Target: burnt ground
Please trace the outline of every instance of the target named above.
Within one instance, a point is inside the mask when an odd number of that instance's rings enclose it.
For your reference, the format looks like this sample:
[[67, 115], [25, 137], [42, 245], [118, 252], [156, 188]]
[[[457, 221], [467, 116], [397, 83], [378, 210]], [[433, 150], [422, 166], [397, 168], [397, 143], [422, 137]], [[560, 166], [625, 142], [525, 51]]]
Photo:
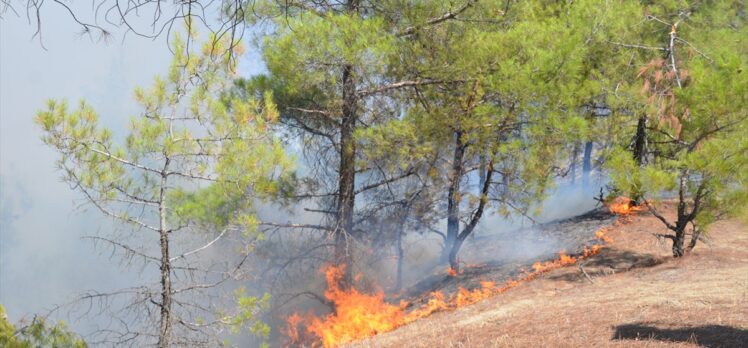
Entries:
[[[456, 310], [436, 313], [391, 332], [381, 334], [352, 345], [360, 347], [748, 347], [748, 226], [737, 220], [720, 221], [709, 227], [709, 241], [699, 244], [695, 250], [682, 258], [671, 258], [669, 241], [658, 240], [654, 235], [667, 232], [661, 222], [646, 213], [632, 218], [630, 222], [615, 227], [607, 233], [614, 241], [597, 255], [583, 261], [583, 268], [590, 277], [585, 277], [577, 265], [557, 269], [491, 298]], [[675, 214], [671, 205], [663, 204], [659, 209], [667, 214]], [[498, 270], [475, 275], [481, 277], [502, 273]], [[460, 282], [465, 284], [473, 275], [466, 272]], [[448, 283], [438, 283], [446, 288]]]
[[558, 257], [559, 251], [563, 251], [570, 255], [580, 254], [585, 246], [600, 244], [594, 235], [600, 228], [613, 225], [618, 218], [604, 209], [595, 209], [579, 216], [557, 220], [501, 234], [480, 234], [467, 240], [460, 252], [461, 272], [458, 276], [447, 276], [445, 265], [406, 290], [402, 297], [416, 304], [427, 301], [429, 292], [440, 291], [448, 296], [457, 292], [459, 286], [467, 289], [480, 288], [480, 281], [493, 281], [500, 284], [531, 268], [532, 264], [538, 261], [554, 260]]

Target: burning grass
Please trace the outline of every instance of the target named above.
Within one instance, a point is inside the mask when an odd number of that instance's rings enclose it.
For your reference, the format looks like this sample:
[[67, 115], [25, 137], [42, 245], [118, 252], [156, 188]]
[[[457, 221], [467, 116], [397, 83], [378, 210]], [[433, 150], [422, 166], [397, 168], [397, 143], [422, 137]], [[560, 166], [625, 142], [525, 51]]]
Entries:
[[[745, 306], [748, 286], [748, 228], [736, 220], [716, 222], [713, 232], [714, 243], [708, 248], [697, 249], [686, 258], [672, 259], [669, 245], [654, 244], [652, 232], [664, 229], [660, 221], [652, 215], [643, 215], [622, 226], [611, 229], [607, 236], [614, 236], [615, 244], [606, 248], [593, 260], [585, 260], [585, 267], [595, 279], [594, 285], [585, 280], [577, 267], [566, 267], [509, 292], [447, 314], [431, 316], [394, 331], [369, 338], [347, 346], [366, 348], [411, 347], [415, 348], [448, 347], [480, 348], [487, 347], [696, 347], [743, 347], [748, 340], [748, 313]], [[676, 205], [662, 201], [658, 211], [675, 215]]]
[[614, 200], [607, 204], [607, 206], [611, 213], [618, 215], [625, 216], [631, 215], [636, 212], [642, 211], [646, 208], [642, 206], [635, 205], [633, 200], [627, 197], [621, 196], [614, 199]]
[[[409, 310], [409, 302], [403, 301], [396, 305], [387, 302], [383, 291], [378, 291], [373, 294], [365, 294], [353, 287], [344, 289], [339, 285], [345, 266], [328, 265], [324, 270], [328, 286], [324, 296], [334, 304], [335, 312], [322, 316], [317, 316], [312, 313], [306, 315], [294, 314], [288, 318], [286, 333], [290, 345], [294, 346], [303, 344], [313, 346], [334, 347], [393, 330], [401, 326], [440, 311], [446, 311], [473, 304], [487, 298], [497, 295], [548, 272], [577, 262], [600, 252], [601, 244], [596, 244], [589, 247], [585, 246], [582, 253], [573, 256], [561, 251], [557, 259], [533, 264], [532, 269], [522, 273], [515, 279], [511, 279], [500, 285], [490, 281], [481, 281], [481, 287], [470, 290], [460, 287], [456, 293], [449, 297], [439, 291], [432, 292], [426, 304], [413, 310]], [[595, 232], [598, 243], [610, 243], [611, 239], [605, 236], [606, 227]]]

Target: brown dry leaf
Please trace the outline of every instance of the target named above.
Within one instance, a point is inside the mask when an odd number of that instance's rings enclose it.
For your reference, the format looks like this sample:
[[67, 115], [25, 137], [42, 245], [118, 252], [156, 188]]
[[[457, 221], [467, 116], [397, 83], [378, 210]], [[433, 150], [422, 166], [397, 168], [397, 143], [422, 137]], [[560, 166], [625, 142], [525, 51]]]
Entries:
[[647, 72], [648, 68], [647, 66], [643, 66], [645, 67], [640, 68], [638, 74], [637, 73], [637, 78], [639, 78], [641, 77]]
[[642, 95], [646, 95], [649, 91], [651, 86], [649, 80], [647, 79], [645, 79], [640, 92]]
[[682, 80], [686, 79], [689, 75], [689, 74], [688, 70], [684, 69], [682, 69], [679, 71], [680, 79]]
[[661, 70], [657, 70], [654, 74], [654, 82], [657, 84], [662, 80], [663, 76], [663, 74]]

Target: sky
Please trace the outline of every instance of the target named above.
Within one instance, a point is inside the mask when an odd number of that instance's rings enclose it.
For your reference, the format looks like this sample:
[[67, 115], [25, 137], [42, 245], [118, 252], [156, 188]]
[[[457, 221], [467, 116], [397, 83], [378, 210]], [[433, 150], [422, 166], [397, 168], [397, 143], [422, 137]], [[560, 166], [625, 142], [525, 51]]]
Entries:
[[[113, 129], [116, 134], [125, 134], [130, 117], [138, 114], [138, 108], [132, 97], [135, 86], [148, 87], [155, 76], [166, 72], [171, 56], [164, 39], [151, 40], [130, 35], [123, 40], [118, 32], [107, 42], [95, 41], [88, 37], [79, 35], [80, 30], [61, 9], [47, 7], [43, 15], [42, 42], [32, 36], [36, 28], [28, 23], [24, 14], [20, 17], [7, 13], [0, 20], [0, 301], [13, 322], [44, 312], [56, 304], [66, 302], [82, 291], [115, 289], [134, 284], [140, 276], [137, 271], [120, 265], [109, 249], [96, 249], [90, 241], [81, 238], [112, 226], [94, 210], [81, 208], [82, 197], [60, 180], [61, 174], [54, 168], [58, 155], [40, 140], [40, 129], [32, 122], [36, 112], [44, 107], [47, 99], [67, 99], [73, 104], [83, 98], [97, 110], [104, 125]], [[261, 65], [248, 58], [240, 62], [240, 73], [252, 74], [262, 70]], [[71, 323], [74, 329], [86, 323]]]

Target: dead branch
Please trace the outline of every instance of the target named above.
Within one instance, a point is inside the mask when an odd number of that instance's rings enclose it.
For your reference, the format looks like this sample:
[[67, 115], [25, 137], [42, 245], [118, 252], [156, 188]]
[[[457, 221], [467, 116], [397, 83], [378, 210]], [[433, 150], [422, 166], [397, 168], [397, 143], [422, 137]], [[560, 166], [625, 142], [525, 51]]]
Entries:
[[206, 244], [200, 247], [184, 253], [178, 256], [174, 257], [173, 257], [168, 261], [173, 262], [181, 258], [184, 258], [192, 254], [199, 252], [208, 248], [216, 242], [226, 234], [229, 230], [229, 228], [225, 228], [217, 237]]

